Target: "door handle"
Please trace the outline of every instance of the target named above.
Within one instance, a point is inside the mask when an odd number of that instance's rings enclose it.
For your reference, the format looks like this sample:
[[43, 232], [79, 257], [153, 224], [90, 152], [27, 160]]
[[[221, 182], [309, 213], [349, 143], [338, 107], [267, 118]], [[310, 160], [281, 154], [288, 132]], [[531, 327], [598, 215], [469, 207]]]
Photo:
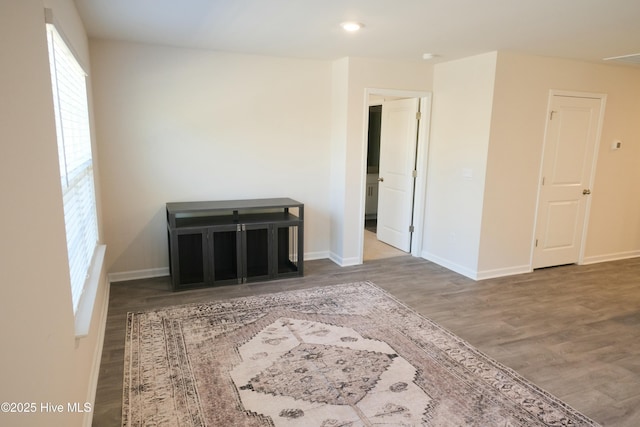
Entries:
[[591, 190], [589, 189], [584, 189], [582, 193], [584, 195], [589, 195], [591, 194]]
[[378, 182], [382, 182], [385, 180], [383, 179], [385, 178], [381, 177], [377, 179]]

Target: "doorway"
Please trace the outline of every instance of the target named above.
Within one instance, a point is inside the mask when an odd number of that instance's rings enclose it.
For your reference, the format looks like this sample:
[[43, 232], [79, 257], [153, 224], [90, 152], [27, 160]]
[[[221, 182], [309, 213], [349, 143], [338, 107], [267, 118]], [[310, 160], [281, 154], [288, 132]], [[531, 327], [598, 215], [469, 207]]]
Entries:
[[582, 262], [592, 186], [603, 118], [606, 95], [552, 91], [550, 95], [539, 190], [536, 223], [536, 232], [532, 254], [532, 268], [540, 268]]
[[363, 217], [362, 261], [409, 254], [419, 256], [422, 249], [422, 232], [424, 220], [424, 198], [426, 190], [426, 173], [428, 133], [430, 116], [431, 94], [422, 92], [369, 89], [366, 96], [364, 156], [365, 174]]

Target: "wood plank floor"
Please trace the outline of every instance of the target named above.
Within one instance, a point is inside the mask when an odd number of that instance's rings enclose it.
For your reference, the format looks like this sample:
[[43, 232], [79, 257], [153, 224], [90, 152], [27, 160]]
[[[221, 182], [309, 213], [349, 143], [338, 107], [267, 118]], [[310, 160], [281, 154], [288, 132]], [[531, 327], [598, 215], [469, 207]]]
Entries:
[[495, 359], [519, 373], [601, 424], [608, 426], [640, 426], [640, 258], [583, 266], [572, 265], [538, 270], [533, 273], [476, 282], [427, 261], [409, 255], [367, 262], [360, 266], [341, 268], [328, 260], [306, 261], [304, 278], [213, 288], [175, 293], [169, 291], [168, 277], [112, 284], [101, 368], [97, 391], [93, 426], [120, 426], [126, 312], [143, 311], [171, 305], [216, 300], [249, 295], [367, 280], [374, 282], [423, 315], [432, 319]]

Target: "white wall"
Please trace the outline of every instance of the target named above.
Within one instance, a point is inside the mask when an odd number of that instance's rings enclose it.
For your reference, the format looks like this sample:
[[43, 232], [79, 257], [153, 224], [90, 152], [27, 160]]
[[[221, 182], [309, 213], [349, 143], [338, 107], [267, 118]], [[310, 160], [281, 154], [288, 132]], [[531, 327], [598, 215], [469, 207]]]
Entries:
[[331, 193], [330, 204], [330, 221], [331, 227], [330, 256], [337, 264], [342, 264], [342, 255], [344, 251], [344, 223], [346, 202], [345, 198], [346, 190], [347, 158], [346, 154], [348, 119], [349, 58], [345, 58], [332, 62], [332, 106], [331, 137], [330, 188]]
[[497, 53], [493, 52], [450, 62], [437, 64], [434, 70], [432, 123], [427, 184], [426, 221], [423, 239], [423, 257], [473, 278], [478, 266], [480, 236], [489, 143]]
[[419, 62], [403, 63], [347, 58], [333, 62], [242, 55], [119, 42], [94, 40], [90, 46], [95, 71], [94, 86], [102, 186], [102, 201], [110, 273], [163, 274], [168, 264], [166, 242], [164, 204], [169, 201], [233, 199], [286, 196], [305, 202], [305, 251], [307, 259], [330, 257], [340, 264], [355, 263], [360, 251], [359, 234], [361, 230], [360, 206], [364, 185], [363, 171], [365, 99], [365, 87], [413, 90], [427, 90], [431, 88], [432, 66]]
[[92, 64], [95, 70], [94, 86], [102, 186], [102, 197], [109, 270], [113, 273], [168, 271], [165, 203], [176, 201], [290, 197], [305, 203], [305, 252], [307, 258], [327, 257], [329, 249], [329, 185], [331, 102], [331, 66], [330, 62], [242, 55], [119, 42], [91, 41]]
[[[585, 252], [585, 262], [594, 262], [640, 255], [640, 198], [637, 191], [640, 177], [640, 69], [499, 52], [498, 61], [485, 194], [478, 275], [482, 277], [526, 271], [530, 268], [531, 246], [534, 236], [537, 191], [547, 112], [549, 89], [608, 94], [601, 143], [598, 154]], [[623, 140], [623, 149], [613, 152], [609, 147], [614, 139]]]
[[[167, 274], [167, 258], [164, 205], [167, 201], [288, 196], [306, 203], [305, 251], [307, 259], [329, 256], [340, 265], [357, 264], [360, 259], [364, 174], [366, 88], [433, 91], [434, 95], [424, 248], [425, 257], [473, 277], [522, 271], [529, 265], [535, 190], [543, 130], [540, 114], [550, 88], [617, 92], [623, 101], [606, 117], [605, 138], [628, 138], [627, 153], [634, 153], [637, 128], [627, 124], [608, 132], [606, 123], [614, 123], [637, 109], [636, 98], [624, 92], [635, 85], [636, 70], [609, 66], [589, 66], [573, 61], [542, 59], [495, 52], [433, 66], [423, 62], [389, 62], [350, 57], [331, 62], [253, 56], [107, 41], [91, 42], [102, 187], [102, 200], [110, 273]], [[586, 258], [596, 260], [616, 254], [634, 255], [637, 251], [637, 206], [617, 193], [595, 193]], [[600, 161], [610, 165], [613, 186], [628, 188], [639, 179], [629, 166], [620, 169], [617, 163], [631, 162], [626, 155], [611, 163], [614, 153]], [[611, 217], [604, 206], [613, 200], [624, 212], [624, 227], [611, 234], [600, 227]]]
[[[493, 53], [436, 65], [434, 80], [434, 97], [425, 235], [425, 257], [473, 278], [494, 277], [530, 271], [540, 164], [543, 146], [549, 91], [553, 89], [608, 94], [607, 103], [592, 195], [584, 259], [585, 263], [640, 256], [640, 200], [637, 189], [640, 178], [640, 104], [640, 70], [634, 68], [522, 55], [506, 52]], [[618, 139], [623, 141], [623, 149], [616, 151], [610, 149], [611, 142]]]
[[366, 134], [365, 117], [368, 117], [368, 101], [365, 95], [367, 89], [387, 89], [411, 91], [430, 91], [432, 87], [433, 73], [433, 65], [423, 62], [384, 61], [360, 58], [345, 58], [334, 64], [334, 87], [338, 101], [333, 117], [334, 123], [332, 138], [332, 169], [338, 177], [333, 179], [335, 191], [344, 196], [331, 206], [332, 229], [339, 229], [340, 233], [333, 233], [334, 239], [339, 239], [332, 242], [331, 258], [340, 265], [352, 265], [360, 262], [362, 254], [362, 235], [364, 224], [364, 200], [366, 164]]
[[0, 424], [15, 426], [78, 426], [89, 420], [82, 414], [47, 414], [40, 411], [40, 402], [50, 402], [66, 406], [68, 402], [91, 402], [99, 354], [101, 322], [106, 299], [106, 282], [102, 277], [89, 336], [76, 341], [66, 253], [66, 242], [58, 165], [56, 137], [44, 20], [44, 8], [49, 7], [83, 63], [89, 65], [86, 35], [72, 0], [5, 0], [0, 3], [0, 51], [4, 60], [0, 71], [0, 126], [2, 141], [0, 145], [0, 192], [2, 199], [0, 257], [0, 338], [3, 347], [0, 356], [0, 401], [5, 402], [33, 402], [37, 404], [37, 414], [0, 414]]

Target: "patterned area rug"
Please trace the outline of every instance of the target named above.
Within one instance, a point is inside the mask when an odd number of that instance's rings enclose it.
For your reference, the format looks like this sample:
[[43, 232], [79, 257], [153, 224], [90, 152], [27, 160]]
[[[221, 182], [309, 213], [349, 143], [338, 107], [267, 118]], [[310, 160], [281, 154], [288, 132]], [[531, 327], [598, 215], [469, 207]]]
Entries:
[[418, 314], [371, 283], [363, 282], [194, 305], [178, 306], [151, 312], [129, 313], [126, 339], [123, 414], [123, 426], [332, 426], [595, 426], [594, 422], [500, 364], [487, 357], [459, 338]]

